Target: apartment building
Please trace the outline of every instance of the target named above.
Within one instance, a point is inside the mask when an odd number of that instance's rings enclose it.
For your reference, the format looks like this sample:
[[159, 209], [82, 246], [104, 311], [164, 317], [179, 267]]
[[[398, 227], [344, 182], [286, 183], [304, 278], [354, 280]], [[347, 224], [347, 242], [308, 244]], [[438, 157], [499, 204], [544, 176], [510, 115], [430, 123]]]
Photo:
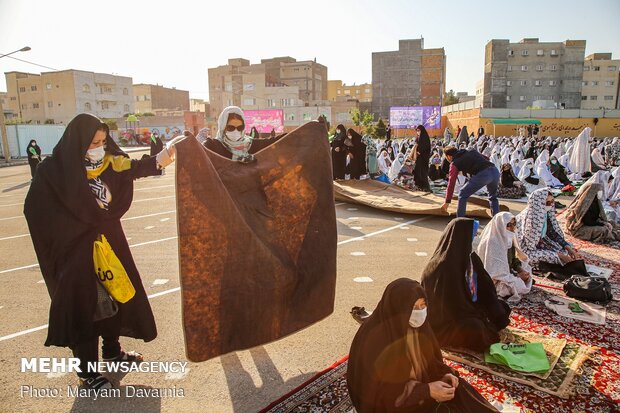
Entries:
[[160, 85], [144, 84], [133, 84], [133, 93], [135, 101], [134, 105], [136, 113], [156, 113], [159, 111], [165, 112], [174, 111], [190, 111], [190, 106], [189, 91], [179, 90], [175, 88], [168, 88]]
[[587, 56], [584, 60], [581, 100], [581, 109], [615, 109], [620, 107], [618, 104], [618, 95], [620, 84], [620, 59], [612, 59], [612, 53], [595, 53]]
[[337, 98], [342, 97], [347, 97], [356, 99], [360, 102], [372, 102], [372, 84], [368, 83], [348, 85], [344, 84], [341, 80], [328, 80], [328, 88], [327, 99], [331, 101], [336, 101]]

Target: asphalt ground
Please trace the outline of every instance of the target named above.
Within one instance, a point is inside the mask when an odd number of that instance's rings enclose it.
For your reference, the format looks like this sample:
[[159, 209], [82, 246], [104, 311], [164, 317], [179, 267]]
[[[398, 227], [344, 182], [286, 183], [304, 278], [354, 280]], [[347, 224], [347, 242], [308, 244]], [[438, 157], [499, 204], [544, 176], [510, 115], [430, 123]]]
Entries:
[[[67, 390], [77, 385], [77, 377], [72, 373], [21, 373], [21, 358], [46, 357], [71, 358], [70, 349], [44, 346], [50, 300], [40, 272], [23, 213], [23, 203], [30, 184], [29, 166], [15, 166], [0, 169], [0, 412], [76, 411], [103, 412], [113, 411], [152, 412], [256, 412], [348, 354], [349, 347], [358, 326], [349, 313], [353, 306], [375, 307], [388, 283], [400, 277], [419, 278], [450, 218], [398, 214], [345, 203], [335, 203], [338, 223], [338, 270], [335, 309], [331, 316], [302, 331], [272, 343], [246, 351], [236, 352], [202, 363], [189, 363], [183, 373], [131, 373], [111, 377], [121, 388], [121, 397], [105, 398], [73, 397]], [[121, 337], [123, 349], [143, 352], [146, 361], [185, 362], [178, 273], [177, 226], [175, 211], [174, 167], [169, 167], [164, 176], [141, 179], [135, 183], [134, 201], [122, 223], [154, 312], [159, 334], [151, 343]], [[133, 393], [132, 389], [163, 389], [160, 395]], [[524, 204], [510, 203], [511, 211], [518, 214]], [[139, 158], [140, 152], [131, 155]]]

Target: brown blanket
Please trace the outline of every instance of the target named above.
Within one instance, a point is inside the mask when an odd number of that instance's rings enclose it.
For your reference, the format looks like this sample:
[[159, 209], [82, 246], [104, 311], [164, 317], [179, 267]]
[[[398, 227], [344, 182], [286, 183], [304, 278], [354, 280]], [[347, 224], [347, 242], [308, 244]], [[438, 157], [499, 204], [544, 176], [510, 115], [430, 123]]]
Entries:
[[187, 357], [192, 361], [203, 361], [232, 351], [245, 349], [270, 342], [309, 326], [332, 313], [335, 294], [337, 232], [332, 186], [330, 153], [324, 125], [317, 122], [309, 122], [256, 154], [256, 162], [249, 164], [234, 162], [206, 149], [191, 137], [177, 144], [176, 178], [179, 243], [179, 258], [185, 340]]
[[[395, 185], [386, 184], [375, 180], [348, 180], [344, 181], [334, 181], [334, 188], [336, 201], [355, 203], [369, 206], [374, 208], [408, 214], [423, 214], [449, 216], [445, 213], [440, 209], [444, 202], [444, 198], [436, 195], [423, 192], [410, 191]], [[466, 213], [467, 217], [475, 217], [492, 218], [488, 201], [479, 198], [469, 197]], [[456, 213], [457, 202], [452, 202], [448, 211], [452, 214]], [[500, 211], [509, 211], [508, 207], [500, 204]]]

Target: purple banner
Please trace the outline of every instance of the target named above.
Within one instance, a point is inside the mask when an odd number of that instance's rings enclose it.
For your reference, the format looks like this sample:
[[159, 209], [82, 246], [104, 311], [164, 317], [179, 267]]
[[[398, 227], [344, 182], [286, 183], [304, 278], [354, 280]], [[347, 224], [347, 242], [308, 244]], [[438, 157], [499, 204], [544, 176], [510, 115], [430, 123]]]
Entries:
[[284, 132], [284, 114], [282, 109], [276, 109], [272, 110], [244, 110], [244, 114], [246, 125], [246, 133], [249, 134], [252, 127], [256, 127], [259, 133], [270, 133], [274, 128], [276, 133], [280, 133]]
[[420, 106], [418, 107], [390, 107], [390, 127], [396, 129], [412, 129], [419, 125], [423, 125], [427, 129], [441, 129], [441, 106]]

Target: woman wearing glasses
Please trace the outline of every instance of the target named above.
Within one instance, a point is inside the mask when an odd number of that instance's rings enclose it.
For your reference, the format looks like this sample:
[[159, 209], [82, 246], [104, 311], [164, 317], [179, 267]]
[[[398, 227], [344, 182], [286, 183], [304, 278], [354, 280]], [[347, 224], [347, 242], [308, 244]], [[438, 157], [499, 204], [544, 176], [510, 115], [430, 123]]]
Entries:
[[521, 296], [530, 292], [532, 285], [531, 269], [527, 262], [528, 257], [518, 247], [515, 236], [516, 222], [514, 215], [508, 212], [500, 212], [487, 224], [480, 238], [480, 242], [477, 248], [477, 253], [483, 263], [486, 270], [493, 280], [499, 297], [506, 299], [510, 302], [520, 302]]
[[245, 121], [243, 112], [241, 108], [234, 106], [229, 106], [223, 110], [218, 119], [218, 130], [215, 139], [205, 139], [204, 146], [208, 149], [222, 156], [232, 160], [244, 163], [252, 162], [254, 158], [253, 154], [268, 146], [273, 143], [281, 137], [275, 137], [264, 139], [253, 139], [248, 135], [245, 134]]

